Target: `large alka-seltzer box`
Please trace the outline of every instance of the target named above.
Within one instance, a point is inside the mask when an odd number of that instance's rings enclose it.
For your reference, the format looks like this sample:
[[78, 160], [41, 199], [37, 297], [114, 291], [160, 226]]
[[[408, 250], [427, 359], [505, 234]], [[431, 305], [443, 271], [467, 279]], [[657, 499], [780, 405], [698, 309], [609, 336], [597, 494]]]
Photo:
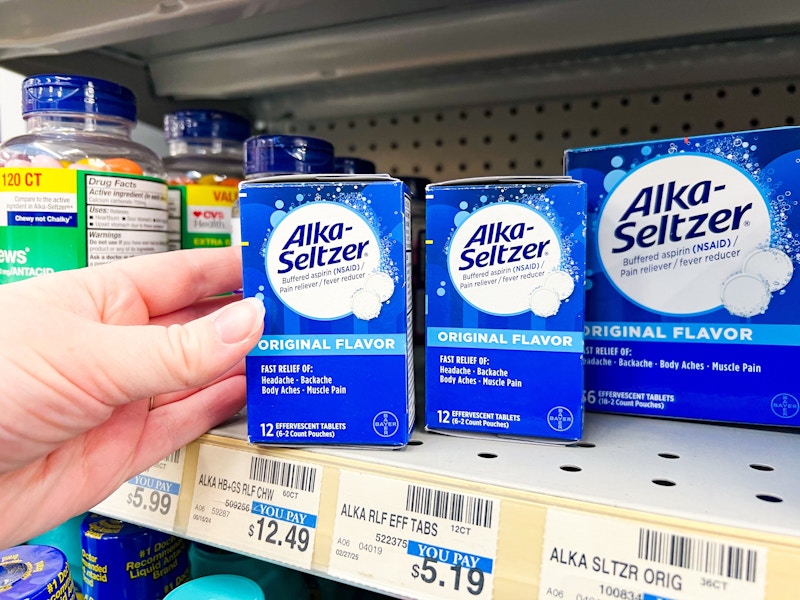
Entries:
[[497, 177], [459, 180], [428, 185], [426, 199], [426, 428], [459, 435], [495, 435], [501, 437], [579, 439], [582, 431], [584, 288], [586, 192], [582, 183], [566, 177]]
[[403, 183], [386, 175], [277, 176], [241, 183], [240, 190], [244, 295], [262, 298], [266, 306], [265, 329], [261, 340], [246, 358], [248, 432], [251, 443], [284, 445], [327, 444], [395, 446], [407, 444], [414, 419], [413, 343], [411, 321], [409, 196]]
[[566, 151], [566, 172], [587, 182], [589, 209], [589, 246], [587, 270], [586, 395], [588, 407], [596, 410], [678, 418], [782, 426], [800, 426], [800, 381], [795, 373], [800, 360], [800, 281], [792, 275], [800, 256], [800, 128], [780, 128]]

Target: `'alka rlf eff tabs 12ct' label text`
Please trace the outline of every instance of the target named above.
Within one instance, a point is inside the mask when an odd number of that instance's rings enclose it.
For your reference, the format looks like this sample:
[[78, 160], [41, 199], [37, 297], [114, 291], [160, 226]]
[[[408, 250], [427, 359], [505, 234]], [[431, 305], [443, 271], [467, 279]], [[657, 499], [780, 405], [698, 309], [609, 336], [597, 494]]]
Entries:
[[313, 444], [405, 445], [414, 419], [411, 312], [409, 277], [409, 202], [403, 183], [388, 176], [276, 176], [242, 183], [240, 193], [244, 295], [262, 298], [267, 308], [264, 336], [246, 359], [249, 439], [253, 442], [288, 445]]
[[567, 172], [588, 182], [590, 241], [587, 272], [586, 385], [588, 406], [598, 410], [720, 421], [791, 426], [800, 425], [800, 391], [794, 374], [800, 355], [798, 345], [800, 286], [794, 271], [800, 257], [800, 176], [800, 127], [766, 130], [567, 151]]
[[431, 429], [519, 436], [579, 439], [582, 427], [582, 373], [586, 195], [583, 183], [565, 177], [551, 178], [522, 177], [465, 179], [428, 186], [426, 213], [427, 318], [426, 323], [426, 426]]

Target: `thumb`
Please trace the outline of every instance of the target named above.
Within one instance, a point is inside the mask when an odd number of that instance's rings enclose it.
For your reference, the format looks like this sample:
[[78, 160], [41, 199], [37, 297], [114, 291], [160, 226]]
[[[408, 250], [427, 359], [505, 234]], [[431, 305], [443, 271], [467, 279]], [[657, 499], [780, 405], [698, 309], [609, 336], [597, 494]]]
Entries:
[[105, 400], [117, 404], [166, 393], [204, 386], [228, 371], [245, 357], [260, 339], [264, 326], [265, 306], [258, 298], [247, 298], [230, 304], [206, 316], [184, 324], [174, 324], [167, 327], [151, 325], [145, 326], [102, 326], [104, 340], [92, 345], [98, 354], [96, 365], [106, 366], [112, 356], [117, 364], [102, 369], [112, 385]]

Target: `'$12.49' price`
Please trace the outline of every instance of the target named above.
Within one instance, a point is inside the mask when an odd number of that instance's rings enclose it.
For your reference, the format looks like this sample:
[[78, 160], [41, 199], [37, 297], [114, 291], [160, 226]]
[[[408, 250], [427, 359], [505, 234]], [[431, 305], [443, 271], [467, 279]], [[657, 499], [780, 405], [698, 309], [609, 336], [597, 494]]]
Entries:
[[141, 508], [153, 512], [157, 512], [163, 515], [167, 515], [170, 511], [172, 499], [170, 494], [160, 492], [156, 490], [151, 491], [147, 500], [144, 495], [145, 487], [137, 486], [133, 492], [127, 495], [127, 504], [131, 505], [135, 508]]
[[279, 534], [279, 521], [274, 519], [266, 520], [263, 516], [254, 523], [250, 525], [248, 531], [248, 536], [257, 540], [276, 545], [281, 547], [285, 542], [293, 551], [295, 548], [300, 552], [305, 552], [309, 547], [310, 534], [308, 528], [292, 525], [286, 533], [281, 537]]
[[[449, 565], [441, 564], [440, 566], [437, 560], [428, 557], [425, 557], [421, 566], [417, 564], [412, 565], [411, 574], [412, 578], [419, 579], [424, 582], [432, 584], [437, 582], [440, 587], [447, 585], [449, 580], [452, 585], [452, 589], [457, 591], [461, 588], [462, 582], [462, 574], [466, 570], [466, 583], [465, 588], [472, 596], [477, 596], [482, 593], [484, 586], [484, 573], [480, 569], [474, 568], [466, 569], [459, 565], [451, 565], [448, 570], [443, 568]], [[437, 569], [438, 564], [442, 572], [442, 578], [439, 578], [439, 573]]]

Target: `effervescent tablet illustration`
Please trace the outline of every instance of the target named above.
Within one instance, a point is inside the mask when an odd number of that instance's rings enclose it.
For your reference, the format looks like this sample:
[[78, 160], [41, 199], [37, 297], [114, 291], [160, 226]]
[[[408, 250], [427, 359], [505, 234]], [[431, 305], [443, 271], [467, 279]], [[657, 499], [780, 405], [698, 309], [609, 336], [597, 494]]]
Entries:
[[575, 284], [570, 274], [562, 270], [556, 270], [546, 275], [543, 282], [543, 287], [553, 290], [557, 294], [559, 299], [563, 300], [569, 297], [574, 290]]
[[738, 273], [728, 278], [722, 285], [721, 299], [724, 306], [732, 315], [746, 318], [765, 313], [771, 296], [768, 282], [760, 276], [746, 273]]
[[790, 257], [780, 249], [776, 248], [766, 248], [754, 251], [745, 258], [743, 270], [746, 273], [763, 277], [767, 281], [770, 291], [774, 292], [780, 290], [788, 284], [792, 277], [794, 268]]
[[554, 315], [558, 312], [561, 302], [557, 292], [551, 289], [543, 287], [539, 287], [532, 291], [529, 298], [530, 309], [536, 315], [540, 317], [549, 317]]
[[369, 274], [365, 281], [364, 288], [373, 291], [379, 296], [381, 302], [384, 302], [390, 298], [394, 291], [394, 282], [388, 274], [376, 271]]
[[352, 311], [355, 317], [362, 320], [370, 320], [379, 316], [382, 304], [380, 298], [376, 292], [366, 289], [360, 289], [353, 294], [351, 298], [351, 303]]

